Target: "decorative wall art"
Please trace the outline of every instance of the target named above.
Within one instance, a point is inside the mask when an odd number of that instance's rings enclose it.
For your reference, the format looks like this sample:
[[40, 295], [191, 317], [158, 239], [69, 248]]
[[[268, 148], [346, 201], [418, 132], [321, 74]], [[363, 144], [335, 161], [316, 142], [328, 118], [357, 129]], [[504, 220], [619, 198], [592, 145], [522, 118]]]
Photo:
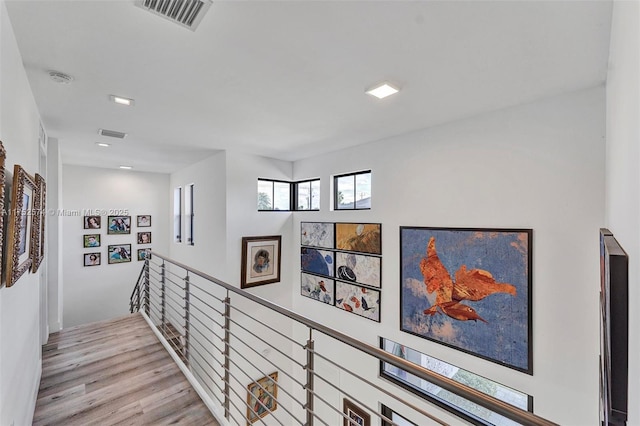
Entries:
[[131, 216], [108, 216], [108, 220], [107, 231], [108, 234], [131, 234]]
[[137, 257], [138, 261], [144, 261], [147, 259], [150, 249], [148, 248], [144, 248], [146, 249], [138, 249], [137, 252]]
[[247, 288], [281, 281], [280, 280], [281, 256], [281, 236], [259, 236], [255, 237], [242, 237], [241, 280], [241, 288]]
[[301, 295], [325, 303], [333, 305], [347, 312], [353, 313], [375, 321], [380, 322], [381, 254], [381, 224], [369, 223], [349, 223], [301, 222]]
[[357, 406], [352, 402], [345, 398], [343, 400], [343, 411], [346, 417], [347, 418], [343, 418], [343, 426], [370, 426], [370, 415], [366, 411], [361, 408]]
[[46, 214], [46, 183], [42, 175], [36, 174], [35, 179], [37, 190], [36, 202], [34, 204], [34, 230], [37, 234], [33, 248], [32, 257], [33, 257], [32, 272], [36, 272], [38, 269], [44, 258], [45, 252], [45, 236]]
[[336, 249], [341, 250], [382, 255], [381, 232], [381, 224], [349, 223], [336, 223], [335, 233], [336, 237]]
[[100, 247], [101, 244], [100, 235], [101, 234], [86, 234], [84, 235], [83, 236], [83, 248]]
[[278, 372], [274, 372], [269, 375], [262, 378], [248, 385], [247, 404], [247, 413], [248, 425], [252, 424], [276, 410], [278, 406], [277, 401], [278, 384], [277, 386]]
[[90, 266], [97, 266], [101, 264], [101, 253], [97, 252], [92, 252], [94, 253], [85, 253], [84, 256], [84, 265], [85, 267]]
[[331, 249], [335, 248], [334, 235], [334, 223], [316, 222], [301, 222], [301, 245], [305, 246], [320, 247]]
[[340, 281], [336, 281], [335, 292], [335, 306], [346, 311], [375, 321], [380, 322], [380, 292], [378, 291], [346, 283]]
[[401, 269], [401, 285], [400, 316], [401, 330], [463, 351], [532, 375], [531, 314], [531, 301], [532, 229], [484, 229], [400, 227]]
[[[2, 260], [3, 256], [4, 236], [5, 198], [5, 167], [6, 151], [4, 147], [2, 142], [0, 140], [0, 211], [4, 213], [0, 215], [0, 260]], [[4, 277], [3, 262], [0, 261], [0, 282], [4, 282]], [[5, 202], [9, 203], [10, 199]]]
[[137, 240], [138, 244], [149, 244], [152, 242], [151, 239], [151, 232], [138, 232], [137, 235]]
[[33, 263], [32, 248], [35, 236], [33, 225], [33, 207], [34, 199], [37, 195], [37, 189], [35, 181], [20, 165], [14, 165], [14, 171], [7, 240], [6, 275], [6, 286], [10, 287], [27, 271], [31, 269]]
[[302, 273], [301, 276], [301, 295], [327, 304], [334, 305], [334, 292], [335, 280], [310, 274]]
[[151, 227], [151, 216], [149, 215], [138, 215], [137, 218], [137, 226], [140, 227]]
[[101, 227], [101, 216], [91, 215], [93, 216], [84, 216], [83, 220], [84, 224], [84, 229], [100, 229]]
[[118, 245], [108, 245], [108, 263], [111, 264], [131, 262], [131, 244], [122, 244]]

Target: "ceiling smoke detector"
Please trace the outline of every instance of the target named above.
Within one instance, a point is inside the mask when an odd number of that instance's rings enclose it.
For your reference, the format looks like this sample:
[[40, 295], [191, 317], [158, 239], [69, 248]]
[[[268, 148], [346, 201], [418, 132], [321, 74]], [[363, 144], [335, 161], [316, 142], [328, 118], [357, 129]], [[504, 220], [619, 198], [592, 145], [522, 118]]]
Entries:
[[193, 31], [197, 28], [203, 17], [212, 4], [212, 0], [136, 0], [135, 5], [152, 13], [169, 20], [181, 26], [189, 29]]
[[61, 72], [50, 70], [52, 71], [48, 71], [48, 74], [51, 79], [52, 80], [57, 83], [62, 84], [69, 84], [74, 80], [73, 77], [67, 74]]

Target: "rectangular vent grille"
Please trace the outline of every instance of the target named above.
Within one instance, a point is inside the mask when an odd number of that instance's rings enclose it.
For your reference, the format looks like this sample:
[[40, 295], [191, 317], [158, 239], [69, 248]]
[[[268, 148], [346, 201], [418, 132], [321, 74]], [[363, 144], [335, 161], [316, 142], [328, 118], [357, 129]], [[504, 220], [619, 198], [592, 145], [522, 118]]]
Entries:
[[110, 130], [103, 129], [99, 129], [98, 132], [100, 135], [110, 137], [122, 139], [124, 139], [127, 135], [126, 133]]
[[211, 0], [136, 0], [135, 4], [140, 7], [153, 13], [194, 31], [211, 5]]

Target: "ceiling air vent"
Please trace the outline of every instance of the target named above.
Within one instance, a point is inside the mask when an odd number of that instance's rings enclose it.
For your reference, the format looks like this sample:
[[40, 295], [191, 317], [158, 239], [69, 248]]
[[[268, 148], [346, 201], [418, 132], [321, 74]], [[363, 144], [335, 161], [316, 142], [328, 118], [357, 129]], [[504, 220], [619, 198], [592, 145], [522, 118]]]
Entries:
[[127, 135], [126, 133], [110, 130], [103, 129], [99, 129], [98, 132], [100, 135], [110, 137], [122, 139], [124, 139]]
[[212, 0], [136, 0], [135, 5], [167, 19], [193, 31], [195, 30], [206, 12], [212, 4]]

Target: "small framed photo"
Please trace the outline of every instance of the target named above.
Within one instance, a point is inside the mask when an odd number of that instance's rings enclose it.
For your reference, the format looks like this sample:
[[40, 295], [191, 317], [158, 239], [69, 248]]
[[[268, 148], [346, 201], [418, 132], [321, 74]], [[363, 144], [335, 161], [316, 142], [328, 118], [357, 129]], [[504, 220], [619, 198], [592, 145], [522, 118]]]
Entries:
[[151, 232], [138, 232], [137, 235], [137, 240], [138, 244], [149, 244], [152, 242], [151, 239]]
[[111, 264], [120, 263], [131, 262], [131, 244], [122, 244], [118, 245], [108, 245], [108, 263]]
[[97, 266], [101, 264], [101, 253], [97, 252], [93, 252], [95, 253], [85, 253], [84, 256], [84, 265], [85, 267], [90, 266]]
[[278, 372], [274, 372], [268, 376], [263, 377], [255, 382], [251, 383], [248, 387], [247, 404], [248, 402], [247, 413], [248, 424], [251, 424], [266, 416], [277, 409], [277, 397], [278, 385], [277, 387]]
[[101, 227], [101, 216], [94, 215], [92, 216], [84, 216], [84, 229], [100, 229]]
[[281, 236], [260, 236], [256, 237], [242, 237], [241, 284], [241, 288], [247, 288], [281, 281], [280, 280], [281, 254]]
[[101, 244], [100, 235], [101, 234], [86, 234], [84, 235], [83, 236], [83, 248], [100, 247]]
[[149, 254], [149, 250], [151, 249], [146, 248], [144, 249], [138, 249], [137, 252], [137, 257], [138, 261], [145, 261], [147, 258]]
[[365, 411], [361, 408], [357, 406], [346, 398], [343, 398], [343, 411], [346, 417], [344, 419], [343, 426], [370, 426], [370, 415]]
[[131, 234], [130, 226], [131, 228], [131, 216], [108, 216], [108, 220], [107, 233], [110, 234]]
[[137, 227], [151, 227], [151, 215], [138, 215], [137, 218]]

